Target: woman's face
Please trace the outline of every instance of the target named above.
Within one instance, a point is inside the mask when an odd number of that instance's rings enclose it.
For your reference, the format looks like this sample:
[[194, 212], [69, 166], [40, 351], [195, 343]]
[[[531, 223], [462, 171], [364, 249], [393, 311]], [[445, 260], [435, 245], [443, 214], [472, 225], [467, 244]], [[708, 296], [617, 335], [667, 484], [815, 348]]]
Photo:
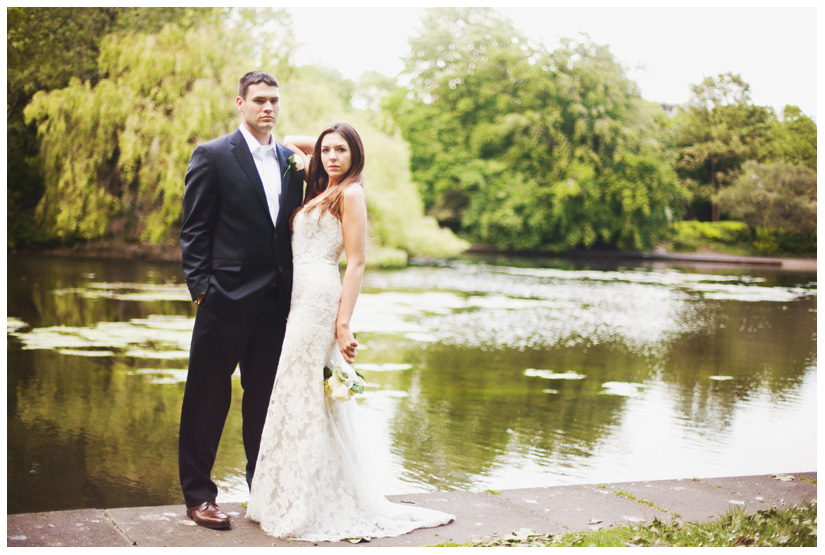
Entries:
[[337, 133], [329, 133], [322, 139], [321, 152], [322, 164], [330, 179], [330, 184], [339, 184], [344, 175], [346, 175], [352, 164], [350, 147], [343, 136]]

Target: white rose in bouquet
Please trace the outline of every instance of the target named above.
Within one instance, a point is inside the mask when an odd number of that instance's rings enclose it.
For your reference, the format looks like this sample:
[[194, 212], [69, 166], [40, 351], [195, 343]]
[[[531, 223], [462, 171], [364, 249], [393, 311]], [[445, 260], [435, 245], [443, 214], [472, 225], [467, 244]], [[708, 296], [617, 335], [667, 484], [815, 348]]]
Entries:
[[332, 368], [324, 367], [324, 377], [325, 375], [324, 387], [326, 394], [335, 400], [340, 401], [345, 401], [357, 393], [363, 393], [366, 382], [364, 378], [356, 370], [349, 368], [350, 373], [338, 366], [332, 366]]

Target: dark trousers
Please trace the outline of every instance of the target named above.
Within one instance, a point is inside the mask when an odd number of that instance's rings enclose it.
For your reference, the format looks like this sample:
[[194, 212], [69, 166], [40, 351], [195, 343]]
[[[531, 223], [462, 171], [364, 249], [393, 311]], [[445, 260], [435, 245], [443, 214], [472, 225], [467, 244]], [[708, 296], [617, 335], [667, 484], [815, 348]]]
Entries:
[[189, 366], [181, 414], [179, 441], [179, 467], [181, 484], [186, 506], [192, 507], [217, 498], [217, 486], [211, 479], [211, 473], [231, 401], [231, 376], [239, 364], [243, 391], [242, 413], [243, 421], [243, 439], [247, 462], [247, 482], [251, 485], [285, 331], [286, 315], [276, 310], [276, 288], [272, 292], [267, 294], [258, 312], [247, 318], [241, 319], [242, 323], [230, 322], [210, 311], [207, 297], [198, 308], [191, 342]]

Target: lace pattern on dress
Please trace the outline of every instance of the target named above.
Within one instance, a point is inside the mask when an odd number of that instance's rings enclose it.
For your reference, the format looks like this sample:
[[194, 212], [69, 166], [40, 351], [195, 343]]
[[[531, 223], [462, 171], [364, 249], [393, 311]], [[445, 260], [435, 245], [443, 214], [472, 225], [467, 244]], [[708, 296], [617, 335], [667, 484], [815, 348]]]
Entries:
[[438, 526], [450, 522], [454, 516], [424, 508], [390, 503], [375, 486], [370, 462], [357, 429], [356, 401], [337, 402], [324, 395], [323, 368], [330, 363], [346, 365], [337, 347], [335, 325], [341, 294], [341, 284], [338, 263], [343, 252], [343, 234], [340, 221], [327, 212], [319, 215], [316, 210], [298, 212], [294, 220], [293, 246], [294, 280], [290, 312], [281, 356], [264, 429], [246, 516], [259, 522], [266, 533], [277, 537], [313, 541], [335, 541], [353, 537], [387, 537], [400, 535], [417, 528]]

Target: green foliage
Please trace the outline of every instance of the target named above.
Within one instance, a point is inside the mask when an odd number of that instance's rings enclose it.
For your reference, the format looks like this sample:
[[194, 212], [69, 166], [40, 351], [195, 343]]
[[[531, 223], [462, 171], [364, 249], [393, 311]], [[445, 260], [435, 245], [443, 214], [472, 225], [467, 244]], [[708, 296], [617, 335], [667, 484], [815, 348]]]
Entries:
[[751, 239], [751, 233], [747, 225], [741, 222], [731, 221], [714, 222], [682, 221], [674, 224], [674, 235], [672, 241], [672, 249], [679, 252], [694, 252], [704, 248], [729, 252], [738, 249], [741, 254], [745, 254]]
[[8, 26], [7, 37], [8, 69], [7, 74], [8, 110], [20, 110], [23, 106], [20, 101], [30, 98], [37, 90], [49, 90], [66, 86], [72, 77], [95, 82], [101, 77], [97, 59], [100, 52], [100, 41], [111, 32], [130, 30], [156, 32], [165, 24], [175, 21], [181, 22], [198, 18], [206, 19], [215, 15], [213, 10], [182, 8], [103, 8], [65, 7], [55, 8], [13, 7], [7, 9]]
[[411, 52], [405, 63], [410, 85], [391, 94], [384, 103], [412, 147], [413, 178], [420, 186], [428, 213], [440, 222], [479, 240], [507, 249], [556, 252], [603, 243], [629, 249], [650, 248], [664, 233], [682, 194], [658, 140], [657, 117], [606, 47], [587, 42], [568, 41], [552, 54], [529, 43], [510, 21], [491, 9], [430, 9], [423, 22], [424, 33], [410, 40]]
[[400, 249], [388, 247], [380, 247], [376, 248], [369, 248], [367, 255], [367, 267], [387, 269], [398, 269], [405, 268], [408, 263], [408, 255], [406, 251]]
[[793, 232], [771, 227], [759, 227], [752, 229], [742, 222], [734, 221], [709, 222], [683, 221], [674, 223], [670, 250], [677, 252], [694, 252], [704, 249], [738, 255], [772, 255], [816, 256], [817, 230], [807, 232]]
[[622, 490], [613, 490], [613, 493], [618, 496], [623, 497], [630, 500], [650, 507], [662, 512], [666, 513], [670, 512], [663, 508], [658, 506], [652, 502], [645, 499], [641, 499], [630, 493]]
[[387, 134], [379, 129], [371, 114], [352, 107], [349, 102], [352, 92], [352, 83], [326, 69], [309, 67], [301, 69], [293, 80], [282, 85], [283, 106], [277, 130], [285, 134], [301, 134], [316, 136], [330, 122], [340, 120], [353, 124], [361, 136], [366, 149], [365, 184], [370, 221], [371, 247], [367, 258], [370, 264], [385, 267], [400, 267], [406, 264], [407, 256], [449, 258], [466, 249], [468, 244], [454, 236], [449, 230], [441, 229], [432, 218], [424, 217], [421, 197], [411, 179], [409, 168], [409, 148], [400, 136]]
[[623, 527], [606, 530], [598, 530], [555, 535], [537, 533], [525, 528], [501, 538], [480, 538], [466, 545], [474, 547], [637, 547], [645, 546], [720, 547], [746, 546], [755, 547], [817, 547], [817, 505], [815, 501], [802, 506], [780, 509], [773, 507], [751, 514], [741, 511], [730, 513], [718, 520], [705, 523], [685, 523], [678, 521], [664, 522], [656, 519], [649, 525]]
[[[37, 210], [38, 220], [59, 238], [88, 240], [111, 237], [157, 242], [174, 235], [179, 220], [183, 177], [193, 145], [229, 131], [236, 124], [229, 100], [235, 96], [238, 67], [255, 67], [249, 56], [257, 53], [248, 32], [249, 11], [231, 12], [223, 21], [211, 18], [191, 26], [170, 22], [158, 34], [133, 30], [110, 33], [101, 42], [98, 70], [101, 78], [96, 84], [73, 77], [66, 88], [36, 94], [24, 113], [28, 121], [37, 123], [41, 144], [40, 157], [46, 184], [45, 192]], [[277, 11], [252, 12], [274, 24], [283, 23], [283, 15]], [[277, 67], [286, 61], [268, 58], [268, 65]], [[289, 44], [290, 33], [280, 33], [281, 42]], [[279, 43], [272, 36], [268, 44]]]
[[816, 170], [817, 166], [817, 130], [816, 123], [810, 118], [802, 113], [798, 107], [789, 105], [784, 108], [782, 120], [774, 120], [770, 132], [770, 138], [774, 152], [773, 157], [778, 160], [782, 160], [794, 164], [804, 166]]
[[28, 120], [38, 122], [46, 190], [37, 212], [39, 219], [61, 238], [97, 239], [108, 236], [123, 236], [158, 242], [178, 218], [182, 192], [182, 171], [187, 165], [192, 143], [228, 130], [230, 112], [224, 100], [232, 95], [232, 81], [224, 74], [229, 53], [217, 44], [214, 27], [200, 27], [187, 30], [171, 24], [158, 34], [127, 32], [109, 35], [103, 44], [99, 63], [106, 77], [95, 85], [74, 78], [66, 88], [36, 95], [25, 111]]
[[785, 106], [782, 120], [778, 120], [770, 108], [753, 105], [750, 100], [750, 87], [737, 75], [725, 73], [694, 86], [689, 108], [676, 116], [673, 132], [673, 144], [677, 154], [675, 168], [693, 196], [689, 216], [718, 221], [723, 216], [745, 222], [752, 228], [780, 228], [797, 237], [784, 247], [766, 236], [771, 234], [764, 229], [754, 246], [757, 253], [800, 252], [809, 249], [810, 241], [799, 236], [815, 231], [816, 209], [816, 124], [795, 106]]
[[[812, 214], [815, 220], [815, 195], [812, 207], [806, 185], [801, 187], [801, 181], [807, 181], [793, 165], [816, 169], [816, 124], [795, 106], [785, 106], [782, 121], [767, 107], [754, 106], [750, 100], [750, 87], [738, 75], [726, 73], [713, 78], [708, 77], [701, 84], [692, 86], [693, 94], [687, 110], [677, 114], [673, 131], [673, 143], [677, 156], [675, 168], [693, 196], [689, 212], [691, 216], [718, 221], [723, 214], [746, 222], [753, 228], [760, 226], [788, 227], [787, 218], [776, 213], [783, 211], [805, 213], [804, 221]], [[751, 180], [754, 167], [770, 168], [771, 179], [776, 182], [798, 183], [773, 197], [782, 197], [779, 204], [766, 198], [766, 193]]]
[[153, 33], [169, 22], [214, 17], [215, 10], [184, 8], [76, 8], [28, 8], [15, 7], [7, 9], [7, 164], [8, 246], [45, 243], [50, 241], [52, 234], [34, 221], [34, 212], [44, 192], [43, 175], [38, 157], [39, 145], [36, 125], [25, 123], [23, 109], [37, 91], [59, 89], [67, 86], [72, 77], [95, 83], [101, 78], [97, 62], [101, 41], [109, 32], [134, 28]]
[[756, 228], [753, 244], [753, 248], [756, 253], [764, 255], [792, 255], [811, 256], [815, 257], [817, 252], [817, 234], [816, 230], [805, 233], [800, 233], [788, 232], [784, 230], [775, 228]]
[[817, 223], [817, 177], [815, 169], [784, 162], [761, 164], [750, 161], [743, 165], [741, 174], [734, 184], [716, 195], [716, 200], [725, 212], [730, 216], [744, 222], [752, 228], [764, 227], [779, 228], [794, 233], [811, 233], [816, 231]]
[[381, 260], [396, 265], [409, 254], [416, 256], [453, 256], [467, 245], [423, 216], [421, 198], [410, 179], [407, 147], [401, 138], [378, 131], [370, 115], [349, 106], [355, 85], [334, 70], [309, 67], [297, 72], [288, 59], [295, 45], [288, 15], [281, 10], [228, 10], [224, 16], [170, 23], [157, 32], [127, 30], [109, 33], [100, 43], [96, 81], [73, 78], [65, 88], [37, 93], [25, 111], [28, 122], [36, 123], [41, 142], [40, 155], [46, 186], [36, 214], [45, 230], [65, 240], [97, 240], [107, 238], [158, 243], [177, 239], [185, 169], [195, 145], [231, 131], [238, 123], [233, 101], [240, 72], [262, 66], [282, 80], [283, 108], [277, 130], [315, 135], [331, 120], [346, 120], [357, 126], [367, 146], [367, 186], [374, 247], [387, 249]]
[[692, 86], [692, 96], [687, 110], [677, 113], [674, 131], [674, 145], [677, 155], [675, 168], [692, 195], [691, 215], [718, 221], [721, 216], [718, 204], [714, 200], [714, 195], [731, 184], [736, 177], [742, 164], [748, 160], [763, 161], [769, 157], [768, 136], [775, 116], [770, 108], [753, 105], [750, 100], [750, 87], [737, 74], [725, 73], [714, 78], [708, 77], [700, 84]]

